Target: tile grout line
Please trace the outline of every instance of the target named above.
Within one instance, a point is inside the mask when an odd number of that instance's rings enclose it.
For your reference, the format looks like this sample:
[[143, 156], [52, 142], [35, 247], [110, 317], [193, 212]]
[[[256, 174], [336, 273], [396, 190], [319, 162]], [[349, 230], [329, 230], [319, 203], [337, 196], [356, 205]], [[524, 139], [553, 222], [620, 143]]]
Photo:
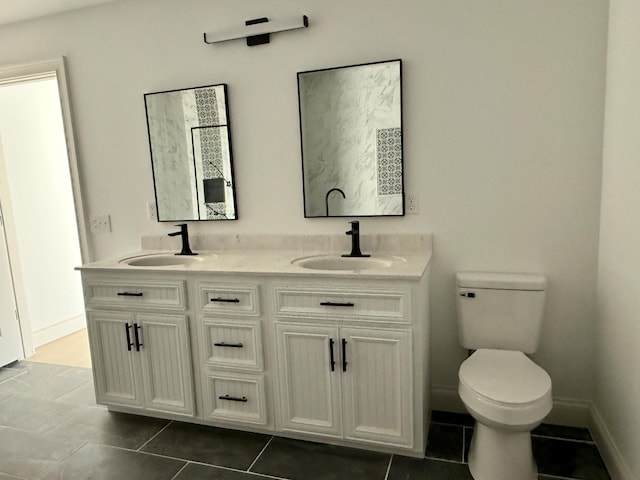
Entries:
[[465, 448], [466, 444], [465, 439], [466, 441], [466, 435], [465, 428], [463, 428], [462, 441], [462, 455], [461, 462], [464, 463], [465, 453]]
[[[63, 400], [60, 400], [60, 398], [73, 393], [79, 390], [80, 389], [85, 387], [93, 381], [89, 380], [86, 380], [86, 381], [70, 390], [63, 393], [53, 398], [53, 400], [62, 402], [63, 403], [70, 403]], [[61, 377], [64, 378], [80, 378], [78, 377]]]
[[539, 475], [543, 475], [553, 480], [578, 480], [576, 479], [571, 477], [555, 476], [557, 475], [546, 474], [538, 472]]
[[[0, 472], [0, 475], [9, 475], [11, 479], [15, 478], [17, 480], [31, 480], [31, 478], [29, 477], [24, 477], [20, 475], [16, 475], [12, 473], [10, 473]], [[46, 474], [49, 470], [48, 468], [42, 475]]]
[[431, 460], [433, 461], [442, 462], [459, 465], [465, 465], [467, 464], [456, 460], [452, 460], [443, 458], [433, 457], [425, 457], [425, 459]]
[[431, 421], [430, 424], [433, 424], [447, 426], [451, 426], [467, 428], [473, 428], [474, 426], [475, 425], [470, 425], [459, 423], [454, 423], [435, 421]]
[[[596, 443], [593, 439], [589, 440], [581, 439], [576, 439], [563, 436], [553, 435], [548, 435], [540, 434], [532, 432], [531, 435], [537, 437], [545, 438], [578, 442], [583, 443]], [[437, 421], [432, 421], [429, 423], [431, 424], [454, 427], [461, 427], [467, 429], [473, 429], [475, 425], [469, 425], [461, 423], [457, 423]], [[574, 427], [577, 428], [584, 428], [582, 427]], [[584, 429], [588, 430], [585, 426]]]
[[[142, 448], [143, 448], [160, 434], [174, 422], [170, 420], [170, 421], [155, 434], [134, 451], [136, 451], [140, 452]], [[149, 452], [144, 452], [147, 453]]]
[[546, 435], [534, 434], [532, 433], [531, 435], [533, 439], [533, 437], [546, 439], [553, 440], [571, 442], [575, 443], [595, 445], [595, 442], [592, 440], [570, 439], [572, 438], [559, 437]]
[[188, 461], [187, 460], [181, 469], [171, 478], [171, 480], [175, 480], [182, 472], [182, 471], [186, 469], [190, 462]]
[[125, 447], [91, 442], [86, 442], [88, 444], [130, 452], [139, 454], [184, 462], [187, 464], [193, 464], [235, 472], [242, 473], [249, 473], [252, 475], [277, 480], [291, 480], [284, 477], [279, 477], [256, 472], [249, 472], [245, 470], [209, 463], [173, 456], [156, 453], [152, 452], [140, 451]]
[[388, 478], [391, 468], [392, 463], [394, 456], [394, 454], [391, 454], [390, 457], [387, 467], [385, 475], [384, 480], [388, 480]]
[[69, 454], [60, 459], [56, 464], [47, 469], [43, 472], [36, 478], [40, 479], [43, 478], [50, 472], [61, 465], [73, 455], [86, 446], [90, 442], [84, 442], [82, 445], [77, 448], [72, 450]]
[[248, 472], [252, 471], [251, 470], [262, 454], [264, 452], [271, 442], [273, 440], [274, 436], [272, 435], [269, 440], [262, 449], [251, 464], [247, 469], [246, 471]]
[[255, 476], [277, 480], [291, 480], [285, 477], [279, 477], [267, 474], [260, 473], [256, 472], [250, 472], [220, 465], [209, 464], [200, 462], [192, 461], [188, 461], [188, 463], [191, 463], [218, 469], [246, 474], [246, 473], [250, 473], [250, 475]]

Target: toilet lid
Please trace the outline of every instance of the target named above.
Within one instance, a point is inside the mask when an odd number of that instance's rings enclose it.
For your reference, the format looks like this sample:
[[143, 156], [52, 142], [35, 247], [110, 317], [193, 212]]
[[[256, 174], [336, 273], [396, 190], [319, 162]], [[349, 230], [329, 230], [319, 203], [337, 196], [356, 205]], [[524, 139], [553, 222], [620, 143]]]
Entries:
[[522, 352], [503, 350], [480, 349], [462, 363], [459, 372], [459, 379], [477, 394], [495, 402], [506, 404], [525, 404], [537, 401], [549, 393], [551, 389], [551, 380], [548, 374], [531, 360]]

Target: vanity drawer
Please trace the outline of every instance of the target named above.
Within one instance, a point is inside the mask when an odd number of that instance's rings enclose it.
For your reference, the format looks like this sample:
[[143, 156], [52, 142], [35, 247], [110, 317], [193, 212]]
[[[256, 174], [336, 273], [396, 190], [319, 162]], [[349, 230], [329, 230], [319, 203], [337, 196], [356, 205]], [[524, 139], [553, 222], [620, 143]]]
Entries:
[[212, 319], [204, 319], [203, 323], [205, 333], [204, 337], [205, 341], [206, 362], [208, 367], [220, 367], [255, 370], [262, 370], [263, 364], [261, 331], [259, 322], [243, 322], [237, 321], [231, 322], [219, 321]]
[[88, 307], [125, 307], [129, 308], [134, 307], [149, 308], [165, 310], [186, 310], [185, 286], [183, 281], [166, 282], [144, 281], [124, 281], [86, 280], [84, 284], [85, 294], [85, 300]]
[[225, 420], [263, 425], [267, 424], [266, 407], [266, 401], [263, 376], [242, 376], [236, 375], [232, 376], [219, 373], [209, 372], [207, 376], [208, 399], [205, 408], [205, 419], [220, 420]]
[[410, 292], [401, 290], [351, 290], [344, 288], [339, 289], [334, 287], [287, 287], [275, 287], [275, 302], [277, 315], [283, 317], [303, 317], [339, 320], [340, 319], [387, 322], [410, 323]]
[[211, 284], [199, 284], [199, 295], [202, 311], [207, 314], [255, 316], [259, 316], [259, 308], [258, 289], [257, 285], [233, 285]]

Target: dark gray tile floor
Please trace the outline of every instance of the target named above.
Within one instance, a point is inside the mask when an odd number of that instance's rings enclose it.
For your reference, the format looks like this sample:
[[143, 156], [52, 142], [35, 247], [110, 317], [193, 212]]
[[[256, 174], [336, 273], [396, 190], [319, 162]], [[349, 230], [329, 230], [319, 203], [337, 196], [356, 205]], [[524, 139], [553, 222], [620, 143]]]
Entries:
[[[418, 459], [263, 435], [115, 413], [95, 404], [91, 372], [85, 369], [27, 362], [21, 362], [0, 369], [0, 480], [248, 480], [271, 479], [296, 480], [472, 480], [466, 462], [474, 422], [469, 415], [441, 412], [433, 412], [426, 458]], [[610, 480], [588, 429], [555, 426], [544, 424], [533, 431], [533, 447], [542, 480], [576, 479], [587, 480]]]

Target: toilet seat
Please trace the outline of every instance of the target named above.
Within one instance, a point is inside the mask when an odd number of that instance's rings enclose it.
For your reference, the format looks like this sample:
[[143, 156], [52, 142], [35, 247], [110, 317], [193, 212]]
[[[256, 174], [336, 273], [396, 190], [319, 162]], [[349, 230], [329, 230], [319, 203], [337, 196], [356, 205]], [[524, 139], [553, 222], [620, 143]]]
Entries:
[[459, 395], [470, 411], [482, 417], [485, 421], [498, 427], [520, 429], [539, 423], [550, 411], [552, 406], [551, 381], [549, 375], [522, 352], [505, 350], [480, 349], [463, 362], [459, 371]]

